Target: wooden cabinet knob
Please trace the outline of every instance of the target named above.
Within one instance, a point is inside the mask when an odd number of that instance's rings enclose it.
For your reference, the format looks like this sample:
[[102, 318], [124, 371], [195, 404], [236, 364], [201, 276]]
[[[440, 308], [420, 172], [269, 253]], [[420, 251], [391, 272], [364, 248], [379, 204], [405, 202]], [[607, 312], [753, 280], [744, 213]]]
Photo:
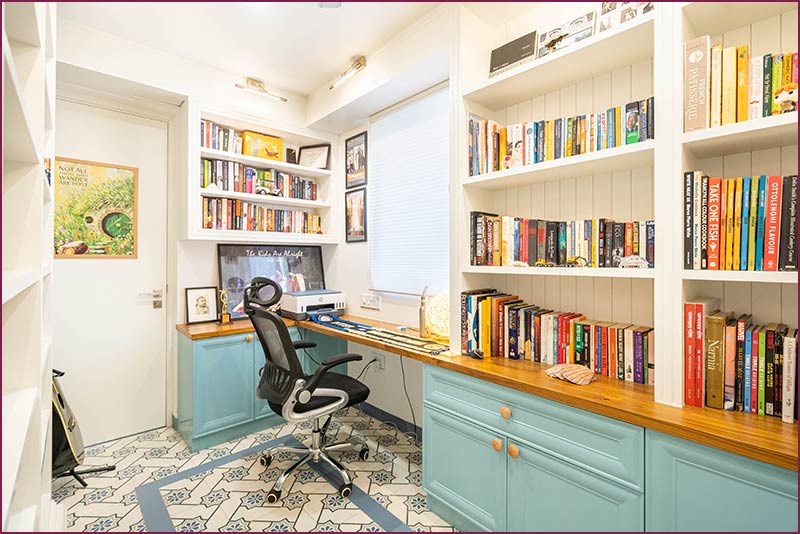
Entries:
[[491, 444], [492, 448], [497, 452], [499, 452], [503, 449], [503, 444], [501, 440], [497, 438], [493, 438]]
[[515, 459], [519, 457], [519, 450], [517, 446], [511, 444], [509, 445], [508, 446], [508, 453], [510, 457]]
[[247, 334], [245, 338], [246, 342], [252, 342], [253, 340], [253, 335], [251, 334]]
[[511, 415], [511, 410], [510, 408], [506, 406], [502, 406], [499, 411], [500, 414], [502, 418], [506, 419], [510, 419]]

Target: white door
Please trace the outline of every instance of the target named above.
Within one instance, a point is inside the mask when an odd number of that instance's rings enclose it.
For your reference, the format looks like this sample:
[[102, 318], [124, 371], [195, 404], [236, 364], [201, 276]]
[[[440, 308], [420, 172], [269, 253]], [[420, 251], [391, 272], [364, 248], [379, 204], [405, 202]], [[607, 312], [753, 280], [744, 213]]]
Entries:
[[138, 232], [138, 257], [134, 259], [56, 259], [54, 263], [54, 321], [53, 330], [54, 368], [65, 371], [62, 386], [76, 416], [86, 445], [165, 426], [166, 420], [166, 318], [164, 307], [155, 308], [150, 292], [165, 290], [167, 268], [166, 263], [167, 123], [130, 114], [62, 100], [57, 100], [55, 156], [138, 168], [137, 220]]

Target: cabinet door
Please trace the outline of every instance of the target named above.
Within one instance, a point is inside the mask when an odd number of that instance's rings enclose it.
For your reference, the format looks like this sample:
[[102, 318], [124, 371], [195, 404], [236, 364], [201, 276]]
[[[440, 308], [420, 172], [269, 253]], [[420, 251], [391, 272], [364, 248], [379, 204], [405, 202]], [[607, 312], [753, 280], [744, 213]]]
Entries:
[[461, 530], [477, 530], [502, 531], [506, 529], [506, 467], [505, 438], [501, 434], [429, 407], [424, 406], [423, 483], [428, 496], [428, 507]]
[[196, 341], [194, 368], [194, 436], [197, 437], [253, 420], [254, 412], [253, 398], [255, 395], [253, 373], [253, 352], [254, 343], [246, 341], [246, 335], [235, 335]]
[[518, 458], [508, 458], [508, 531], [641, 531], [644, 527], [644, 499], [642, 494], [548, 455], [540, 451], [509, 439], [508, 445], [509, 453], [519, 451]]
[[647, 531], [797, 531], [798, 523], [797, 494], [797, 472], [777, 467], [653, 431], [646, 430], [646, 491]]

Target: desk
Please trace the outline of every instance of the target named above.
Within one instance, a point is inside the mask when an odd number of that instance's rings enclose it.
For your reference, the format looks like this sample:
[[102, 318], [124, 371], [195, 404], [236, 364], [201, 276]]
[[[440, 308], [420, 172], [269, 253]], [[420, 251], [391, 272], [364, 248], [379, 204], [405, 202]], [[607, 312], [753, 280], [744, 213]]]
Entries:
[[[678, 408], [654, 402], [652, 387], [618, 381], [605, 376], [588, 386], [578, 386], [548, 377], [544, 372], [544, 365], [527, 361], [492, 358], [480, 360], [450, 353], [433, 355], [394, 346], [381, 341], [326, 327], [307, 321], [299, 322], [285, 320], [287, 325], [371, 347], [416, 360], [426, 364], [447, 369], [516, 390], [611, 418], [796, 471], [798, 467], [798, 424], [783, 424], [778, 418], [693, 407]], [[177, 325], [177, 330], [191, 340], [253, 332], [250, 321], [240, 320], [229, 326], [218, 326], [212, 323], [196, 325]], [[346, 315], [342, 318], [395, 331], [397, 324]]]

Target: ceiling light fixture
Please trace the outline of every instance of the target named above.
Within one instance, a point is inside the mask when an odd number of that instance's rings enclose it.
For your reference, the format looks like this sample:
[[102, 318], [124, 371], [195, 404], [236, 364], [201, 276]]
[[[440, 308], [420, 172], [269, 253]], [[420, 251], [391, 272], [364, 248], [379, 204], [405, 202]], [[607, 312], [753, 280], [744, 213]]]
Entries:
[[260, 95], [266, 97], [286, 103], [287, 99], [278, 95], [273, 94], [267, 91], [263, 81], [258, 79], [247, 77], [245, 85], [236, 83], [236, 87], [245, 91]]
[[361, 70], [366, 67], [366, 58], [363, 56], [361, 56], [356, 59], [348, 69], [341, 74], [339, 76], [330, 86], [329, 89], [332, 90], [343, 82], [348, 79]]

